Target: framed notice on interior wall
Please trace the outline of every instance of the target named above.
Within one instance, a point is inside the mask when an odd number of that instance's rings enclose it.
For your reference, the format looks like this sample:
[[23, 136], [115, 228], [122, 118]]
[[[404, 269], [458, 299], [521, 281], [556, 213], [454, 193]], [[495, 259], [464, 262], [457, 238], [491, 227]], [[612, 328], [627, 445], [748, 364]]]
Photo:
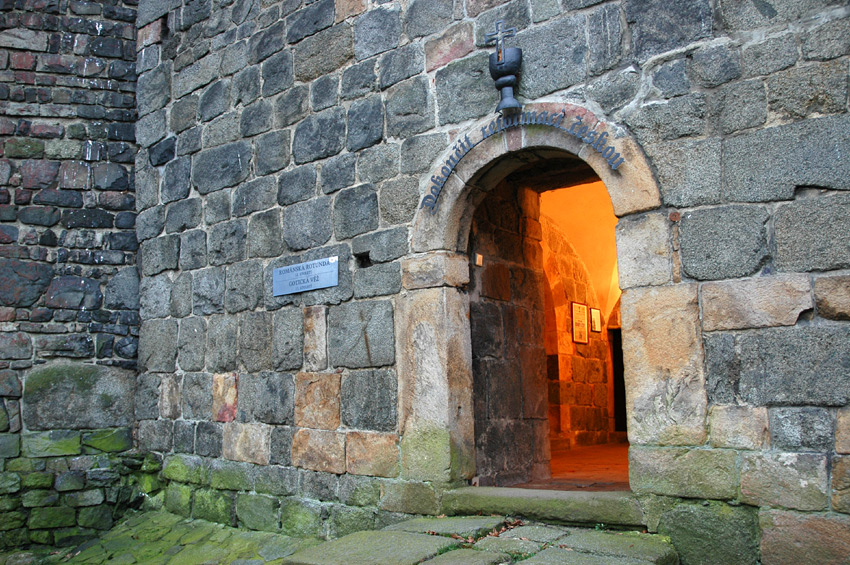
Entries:
[[590, 308], [590, 328], [592, 332], [601, 333], [602, 329], [601, 320], [601, 310], [594, 308]]
[[588, 308], [586, 304], [572, 302], [572, 337], [574, 342], [578, 343], [587, 344], [589, 340], [588, 335]]

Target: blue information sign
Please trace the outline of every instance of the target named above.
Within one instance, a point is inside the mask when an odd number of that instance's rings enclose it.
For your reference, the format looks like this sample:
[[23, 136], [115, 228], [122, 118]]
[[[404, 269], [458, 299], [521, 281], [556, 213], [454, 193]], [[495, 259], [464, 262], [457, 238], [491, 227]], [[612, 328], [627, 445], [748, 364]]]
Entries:
[[338, 257], [331, 257], [274, 269], [273, 274], [273, 295], [278, 296], [331, 287], [338, 285]]

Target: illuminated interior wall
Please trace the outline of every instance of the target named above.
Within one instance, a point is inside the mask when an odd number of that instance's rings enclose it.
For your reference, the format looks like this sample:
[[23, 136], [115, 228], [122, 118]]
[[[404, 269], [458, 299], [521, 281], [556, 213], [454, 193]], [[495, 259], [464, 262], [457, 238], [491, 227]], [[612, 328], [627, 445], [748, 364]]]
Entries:
[[[545, 293], [546, 332], [544, 341], [549, 362], [549, 414], [550, 432], [555, 448], [562, 448], [603, 443], [611, 440], [609, 432], [614, 430], [614, 399], [612, 383], [611, 350], [608, 340], [608, 327], [619, 327], [619, 288], [617, 284], [617, 266], [614, 228], [617, 221], [607, 192], [601, 181], [542, 193], [540, 198], [541, 214], [543, 265], [547, 283]], [[602, 327], [600, 332], [589, 332], [587, 345], [573, 341], [572, 310], [573, 301], [601, 310]], [[557, 358], [557, 369], [552, 365]]]

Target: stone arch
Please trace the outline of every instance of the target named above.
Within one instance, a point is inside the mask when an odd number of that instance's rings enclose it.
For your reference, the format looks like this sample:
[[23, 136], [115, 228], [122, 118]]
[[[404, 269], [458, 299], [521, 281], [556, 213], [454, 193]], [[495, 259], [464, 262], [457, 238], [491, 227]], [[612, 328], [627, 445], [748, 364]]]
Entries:
[[[523, 112], [565, 113], [561, 130], [545, 126], [517, 126], [482, 139], [482, 128], [487, 128], [494, 117], [482, 118], [460, 133], [456, 139], [480, 140], [459, 162], [444, 184], [435, 211], [419, 207], [414, 218], [411, 235], [411, 253], [404, 259], [403, 292], [399, 299], [396, 320], [396, 333], [399, 374], [399, 414], [403, 473], [407, 479], [447, 482], [471, 478], [475, 469], [475, 450], [473, 428], [471, 351], [468, 298], [462, 288], [470, 281], [466, 251], [472, 215], [491, 187], [511, 173], [528, 164], [569, 155], [576, 156], [590, 166], [607, 188], [616, 216], [620, 218], [661, 207], [660, 191], [648, 161], [640, 147], [623, 128], [601, 119], [585, 108], [573, 104], [542, 103], [526, 105]], [[625, 162], [614, 171], [599, 152], [566, 131], [580, 117], [584, 125], [599, 133], [606, 132]], [[455, 153], [451, 145], [434, 165], [436, 170]], [[425, 194], [431, 184], [430, 173], [420, 181], [420, 192]], [[633, 256], [636, 248], [628, 246]]]

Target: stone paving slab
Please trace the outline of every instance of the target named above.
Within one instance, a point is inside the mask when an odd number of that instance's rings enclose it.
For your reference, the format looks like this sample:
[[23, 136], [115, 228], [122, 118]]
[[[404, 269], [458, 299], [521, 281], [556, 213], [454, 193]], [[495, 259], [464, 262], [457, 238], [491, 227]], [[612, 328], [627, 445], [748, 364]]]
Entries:
[[[600, 556], [563, 549], [555, 547], [551, 547], [542, 551], [529, 559], [522, 561], [523, 565], [612, 565], [612, 558], [608, 556]], [[627, 558], [618, 558], [615, 563], [618, 565], [649, 565], [649, 562], [642, 560]]]
[[298, 552], [284, 560], [283, 563], [290, 565], [373, 565], [377, 563], [385, 565], [413, 565], [435, 556], [439, 553], [460, 543], [456, 540], [446, 537], [415, 533], [392, 531], [362, 531]]
[[442, 535], [456, 535], [464, 538], [484, 536], [496, 529], [505, 525], [505, 519], [501, 517], [473, 516], [472, 517], [420, 518], [404, 521], [384, 528], [385, 531], [403, 531], [415, 533], [432, 533]]
[[658, 535], [585, 529], [532, 522], [524, 523], [511, 517], [491, 516], [428, 517], [408, 520], [379, 531], [362, 531], [324, 543], [315, 539], [299, 539], [276, 533], [244, 530], [196, 519], [188, 519], [165, 512], [133, 513], [100, 537], [73, 549], [38, 548], [34, 550], [0, 554], [0, 565], [18, 565], [72, 563], [148, 564], [185, 565], [216, 564], [259, 565], [264, 563], [323, 565], [346, 564], [412, 565], [418, 563], [488, 565], [517, 563], [598, 565], [615, 563], [619, 565], [676, 565], [678, 557], [668, 539]]
[[493, 565], [509, 563], [513, 562], [512, 558], [507, 554], [464, 548], [445, 553], [425, 562], [430, 565]]
[[632, 558], [662, 565], [678, 565], [678, 556], [670, 543], [661, 537], [643, 534], [636, 532], [611, 532], [575, 529], [568, 529], [568, 535], [554, 542], [559, 548], [570, 549], [582, 552], [620, 558]]

